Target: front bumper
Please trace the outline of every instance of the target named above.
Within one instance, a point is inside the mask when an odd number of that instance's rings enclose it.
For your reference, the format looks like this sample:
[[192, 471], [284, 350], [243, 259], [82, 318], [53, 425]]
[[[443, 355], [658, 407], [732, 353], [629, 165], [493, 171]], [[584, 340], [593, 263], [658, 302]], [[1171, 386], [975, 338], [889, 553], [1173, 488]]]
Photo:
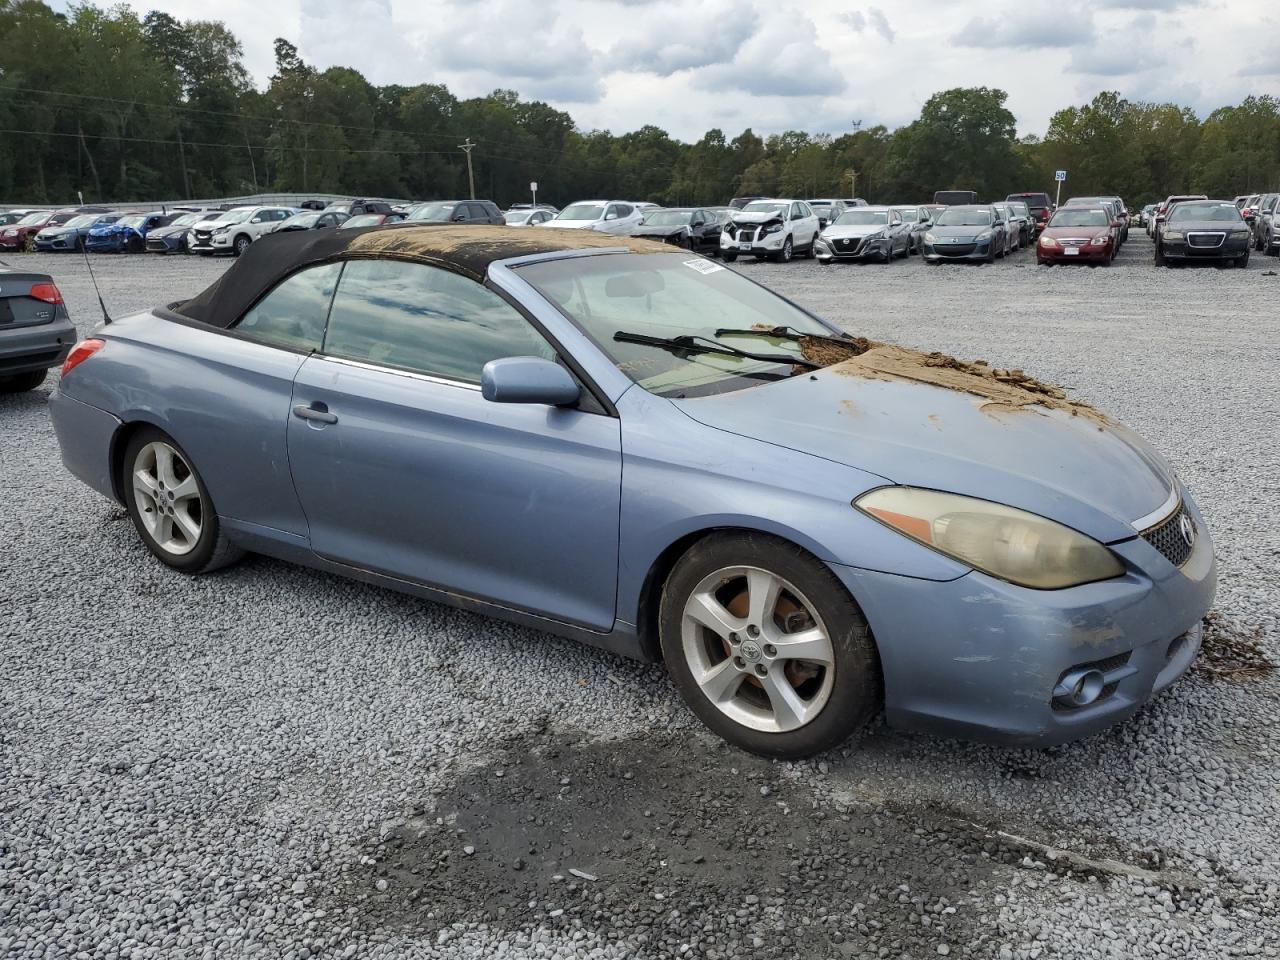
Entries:
[[[1192, 501], [1184, 498], [1201, 534], [1187, 563], [1177, 569], [1141, 537], [1110, 546], [1128, 568], [1124, 577], [1063, 590], [1041, 591], [1022, 588], [975, 571], [949, 582], [932, 582], [835, 565], [831, 567], [856, 598], [868, 620], [881, 657], [887, 718], [893, 726], [1010, 745], [1044, 747], [1095, 734], [1125, 719], [1182, 675], [1193, 661], [1200, 645], [1200, 622], [1212, 603], [1216, 587], [1216, 567], [1210, 537]], [[1095, 665], [1111, 679], [1100, 698], [1087, 706], [1067, 709], [1054, 705], [1054, 688], [1068, 670]]]
[[818, 260], [825, 262], [842, 261], [858, 261], [873, 258], [883, 258], [887, 250], [891, 249], [892, 241], [887, 238], [835, 238], [831, 239], [820, 238], [815, 247], [815, 254]]
[[7, 331], [0, 329], [0, 377], [47, 369], [61, 364], [77, 341], [77, 332], [71, 321], [64, 316], [42, 324], [12, 328]]
[[37, 235], [35, 244], [37, 252], [69, 252], [78, 249], [78, 235], [72, 234], [61, 234], [50, 238], [43, 238]]
[[176, 234], [161, 237], [151, 236], [147, 237], [145, 248], [148, 253], [161, 253], [178, 252], [184, 249], [186, 234]]
[[720, 240], [720, 250], [724, 253], [761, 257], [775, 254], [781, 251], [787, 235], [782, 231], [766, 234], [762, 234], [757, 231], [740, 231], [737, 237], [731, 239], [722, 233]]
[[1220, 246], [1210, 247], [1199, 247], [1190, 245], [1184, 240], [1169, 240], [1166, 233], [1162, 238], [1162, 252], [1166, 260], [1203, 260], [1232, 259], [1246, 255], [1250, 248], [1250, 236], [1227, 237]]
[[[1037, 243], [1036, 253], [1038, 261], [1055, 263], [1084, 262], [1090, 263], [1106, 262], [1111, 256], [1111, 244], [1097, 245], [1093, 244], [1079, 245], [1073, 247], [1060, 244], [1050, 248]], [[1068, 253], [1068, 249], [1076, 252]]]
[[25, 235], [19, 234], [11, 236], [0, 236], [0, 250], [5, 250], [16, 251], [22, 249], [26, 241]]
[[86, 249], [92, 252], [119, 252], [125, 248], [125, 239], [121, 234], [98, 237], [91, 236], [86, 238], [85, 245]]
[[922, 239], [920, 245], [921, 255], [928, 262], [986, 260], [990, 258], [992, 239], [976, 242], [953, 243], [949, 242], [930, 242]]

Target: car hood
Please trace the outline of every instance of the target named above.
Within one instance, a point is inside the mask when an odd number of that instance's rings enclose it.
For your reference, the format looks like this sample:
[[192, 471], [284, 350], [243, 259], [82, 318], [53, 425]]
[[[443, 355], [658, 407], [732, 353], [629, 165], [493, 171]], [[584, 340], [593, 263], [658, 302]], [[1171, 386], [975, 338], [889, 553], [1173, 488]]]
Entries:
[[121, 233], [133, 230], [134, 228], [122, 225], [114, 224], [97, 226], [90, 228], [88, 232], [89, 236], [107, 236], [116, 233]]
[[60, 226], [54, 227], [46, 227], [39, 230], [38, 236], [49, 238], [78, 232], [76, 228], [71, 228]]
[[870, 225], [830, 225], [822, 231], [822, 236], [831, 239], [854, 238], [860, 238], [885, 231], [886, 224]]
[[180, 235], [189, 231], [193, 227], [187, 226], [170, 226], [156, 227], [148, 232], [148, 237], [166, 238]]
[[688, 232], [690, 228], [686, 225], [643, 225], [632, 229], [632, 235], [641, 237], [650, 236], [661, 236], [663, 237], [681, 234]]
[[1046, 227], [1042, 232], [1041, 236], [1053, 238], [1064, 238], [1091, 237], [1101, 234], [1109, 234], [1111, 229], [1109, 224], [1101, 225], [1077, 226], [1054, 226]]
[[1203, 232], [1226, 233], [1238, 232], [1242, 234], [1249, 228], [1243, 220], [1237, 222], [1182, 220], [1177, 221], [1166, 221], [1165, 229], [1186, 232]]
[[205, 220], [198, 222], [191, 227], [186, 229], [190, 230], [211, 231], [217, 228], [231, 225], [226, 221], [216, 220]]
[[[839, 364], [780, 382], [707, 397], [671, 401], [688, 416], [704, 425], [834, 461], [902, 484], [937, 489], [1003, 503], [1051, 518], [1106, 543], [1134, 537], [1133, 521], [1156, 511], [1168, 498], [1175, 481], [1171, 470], [1158, 454], [1129, 429], [1109, 421], [1040, 406], [1009, 408], [951, 388], [909, 380], [850, 375], [847, 364]], [[863, 491], [849, 490], [851, 500]]]
[[928, 231], [937, 237], [972, 239], [983, 233], [992, 229], [991, 225], [942, 226], [935, 225]]
[[759, 211], [757, 212], [739, 212], [732, 215], [732, 219], [735, 223], [744, 224], [757, 225], [781, 220], [783, 215], [778, 212]]

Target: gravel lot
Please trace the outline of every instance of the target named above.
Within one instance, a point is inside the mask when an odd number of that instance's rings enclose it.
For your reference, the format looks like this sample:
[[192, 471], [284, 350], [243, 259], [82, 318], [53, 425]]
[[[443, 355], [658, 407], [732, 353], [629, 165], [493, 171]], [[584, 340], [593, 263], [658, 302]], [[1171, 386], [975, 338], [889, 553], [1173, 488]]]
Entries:
[[[1120, 417], [1163, 450], [1198, 497], [1220, 555], [1220, 592], [1208, 635], [1210, 659], [1129, 723], [1088, 741], [1040, 752], [997, 749], [874, 729], [843, 750], [806, 764], [769, 764], [729, 749], [701, 730], [659, 667], [637, 665], [548, 636], [261, 558], [195, 581], [165, 572], [140, 545], [124, 515], [63, 472], [44, 405], [50, 388], [0, 402], [0, 956], [12, 957], [357, 957], [1024, 958], [1280, 956], [1280, 675], [1249, 667], [1280, 656], [1280, 453], [1278, 263], [1256, 256], [1247, 270], [1153, 269], [1148, 241], [1137, 231], [1112, 269], [1036, 268], [1028, 250], [992, 266], [752, 264], [738, 268], [863, 335], [1024, 368]], [[94, 258], [108, 307], [121, 314], [196, 293], [227, 265], [197, 258]], [[97, 323], [97, 308], [82, 260], [65, 255], [5, 258], [55, 275], [84, 334]]]

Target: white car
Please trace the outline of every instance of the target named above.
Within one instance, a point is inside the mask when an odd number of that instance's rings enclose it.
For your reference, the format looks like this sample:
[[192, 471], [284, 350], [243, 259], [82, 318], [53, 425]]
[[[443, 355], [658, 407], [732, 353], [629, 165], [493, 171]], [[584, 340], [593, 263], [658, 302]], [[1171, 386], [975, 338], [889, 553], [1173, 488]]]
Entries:
[[294, 208], [273, 206], [247, 206], [234, 208], [194, 225], [188, 234], [188, 251], [203, 255], [230, 252], [238, 256], [255, 240], [299, 212]]
[[546, 224], [554, 215], [551, 211], [539, 208], [533, 209], [513, 209], [505, 212], [504, 217], [507, 226], [537, 226]]
[[575, 202], [566, 207], [556, 216], [541, 226], [552, 228], [575, 229], [591, 229], [608, 234], [627, 235], [643, 222], [643, 214], [633, 203], [625, 201], [590, 200]]
[[799, 200], [777, 199], [753, 200], [739, 211], [734, 211], [721, 234], [720, 243], [721, 255], [726, 262], [733, 262], [740, 255], [752, 255], [759, 259], [768, 258], [787, 263], [798, 252], [812, 258], [816, 253], [815, 245], [821, 228], [819, 218], [807, 202]]

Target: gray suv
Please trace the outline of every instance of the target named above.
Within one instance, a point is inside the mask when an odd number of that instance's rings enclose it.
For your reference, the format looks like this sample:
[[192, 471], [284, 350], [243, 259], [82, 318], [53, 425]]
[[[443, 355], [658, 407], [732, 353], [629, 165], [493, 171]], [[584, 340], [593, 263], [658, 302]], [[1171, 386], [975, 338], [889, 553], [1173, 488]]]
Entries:
[[1256, 204], [1253, 205], [1254, 216], [1251, 225], [1254, 249], [1270, 256], [1280, 255], [1280, 193], [1267, 193], [1261, 195]]

